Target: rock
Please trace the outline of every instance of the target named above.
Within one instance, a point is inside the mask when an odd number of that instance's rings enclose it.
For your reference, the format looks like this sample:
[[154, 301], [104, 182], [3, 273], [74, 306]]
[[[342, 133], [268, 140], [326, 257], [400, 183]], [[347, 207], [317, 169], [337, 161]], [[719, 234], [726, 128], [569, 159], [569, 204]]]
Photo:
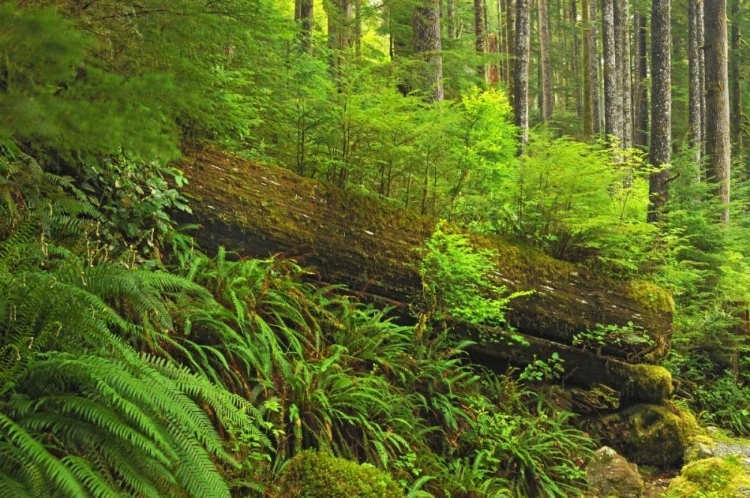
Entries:
[[607, 497], [630, 498], [640, 497], [644, 489], [644, 483], [639, 473], [636, 465], [629, 462], [612, 448], [605, 446], [595, 452], [594, 456], [586, 467], [587, 478], [596, 496], [603, 498]]
[[700, 431], [693, 415], [668, 402], [661, 404], [641, 404], [630, 407], [620, 412], [593, 420], [584, 427], [601, 440], [612, 446], [639, 465], [650, 465], [664, 469], [677, 468], [683, 463], [686, 452], [691, 445], [691, 438]]

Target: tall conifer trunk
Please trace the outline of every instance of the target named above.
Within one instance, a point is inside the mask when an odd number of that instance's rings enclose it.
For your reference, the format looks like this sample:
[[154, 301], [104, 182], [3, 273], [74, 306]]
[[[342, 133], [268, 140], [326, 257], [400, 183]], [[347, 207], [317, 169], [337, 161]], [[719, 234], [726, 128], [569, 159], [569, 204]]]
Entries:
[[295, 19], [299, 26], [299, 35], [298, 37], [302, 50], [307, 51], [311, 50], [312, 34], [314, 23], [314, 4], [313, 0], [296, 0], [295, 5]]
[[703, 47], [702, 30], [699, 25], [702, 21], [702, 5], [699, 0], [688, 0], [688, 52], [689, 74], [689, 111], [688, 120], [689, 138], [691, 146], [695, 148], [695, 163], [700, 163], [702, 155], [703, 139], [703, 109], [704, 87], [701, 68]]
[[731, 147], [730, 138], [730, 109], [728, 81], [727, 12], [726, 0], [703, 0], [704, 8], [705, 37], [706, 119], [705, 141], [706, 153], [709, 159], [708, 178], [717, 184], [715, 192], [722, 205], [720, 220], [727, 227], [729, 220]]
[[477, 69], [479, 75], [482, 79], [486, 79], [484, 59], [485, 49], [485, 40], [486, 36], [485, 31], [485, 19], [484, 0], [474, 0], [475, 41], [475, 49], [481, 61]]
[[742, 18], [741, 13], [741, 0], [732, 0], [732, 6], [731, 53], [731, 113], [732, 141], [736, 155], [743, 155], [743, 134], [744, 122], [742, 108], [741, 73], [741, 37], [740, 22]]
[[515, 34], [514, 53], [515, 59], [513, 79], [513, 104], [515, 116], [515, 123], [519, 128], [520, 140], [523, 145], [528, 141], [528, 94], [529, 72], [530, 28], [530, 0], [515, 0], [516, 5], [515, 22]]
[[637, 48], [635, 84], [635, 108], [634, 131], [634, 145], [645, 150], [648, 146], [648, 122], [649, 118], [648, 105], [648, 90], [646, 84], [648, 73], [647, 42], [647, 33], [646, 18], [644, 14], [639, 12], [635, 17], [635, 33], [637, 41]]
[[551, 119], [554, 107], [552, 84], [552, 75], [550, 57], [550, 52], [551, 38], [547, 0], [538, 0], [538, 25], [539, 35], [540, 57], [541, 103], [541, 113], [542, 119], [545, 123]]
[[592, 102], [593, 128], [594, 134], [599, 135], [603, 127], [602, 120], [603, 115], [601, 107], [600, 88], [601, 79], [600, 72], [599, 45], [598, 41], [599, 39], [596, 21], [597, 17], [597, 0], [589, 0], [589, 6], [590, 10], [589, 17], [590, 31], [591, 63], [590, 69], [592, 81]]
[[669, 165], [671, 152], [671, 56], [670, 0], [652, 0], [651, 22], [652, 42], [651, 60], [652, 96], [650, 160], [651, 165], [658, 170], [650, 174], [648, 222], [655, 222], [659, 220], [668, 198], [668, 184], [669, 172], [665, 165]]
[[617, 48], [618, 48], [615, 18], [615, 5], [618, 0], [602, 0], [602, 25], [604, 68], [604, 86], [605, 132], [608, 137], [615, 136], [618, 140], [618, 146], [622, 143], [622, 111], [621, 78], [618, 71], [617, 56]]
[[583, 115], [584, 135], [589, 139], [594, 133], [594, 122], [593, 95], [596, 90], [594, 87], [594, 80], [592, 80], [592, 65], [595, 64], [594, 55], [592, 52], [591, 37], [591, 29], [589, 23], [589, 15], [590, 11], [589, 4], [589, 0], [582, 0], [582, 22], [583, 30], [582, 34], [583, 62]]
[[622, 121], [622, 130], [623, 146], [630, 147], [633, 141], [632, 100], [631, 67], [631, 54], [630, 21], [629, 0], [618, 0], [617, 18], [618, 26], [619, 49], [617, 54], [618, 64], [618, 69], [621, 79], [621, 89], [623, 114]]
[[582, 90], [581, 73], [580, 69], [581, 65], [581, 53], [577, 27], [578, 17], [577, 0], [570, 0], [570, 10], [572, 30], [572, 42], [573, 56], [571, 65], [573, 80], [574, 97], [576, 113], [576, 116], [581, 117], [583, 110], [582, 97], [581, 99]]
[[443, 85], [442, 81], [443, 75], [439, 10], [438, 0], [424, 0], [414, 9], [413, 19], [414, 55], [422, 54], [422, 58], [425, 63], [420, 73], [420, 87], [432, 102], [442, 101], [444, 97]]

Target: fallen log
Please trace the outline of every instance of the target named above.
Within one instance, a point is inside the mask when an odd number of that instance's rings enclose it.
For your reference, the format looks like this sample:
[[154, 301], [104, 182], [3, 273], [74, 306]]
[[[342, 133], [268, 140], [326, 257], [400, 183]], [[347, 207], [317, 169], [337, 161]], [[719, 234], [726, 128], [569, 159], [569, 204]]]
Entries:
[[[341, 190], [310, 179], [300, 177], [285, 169], [240, 159], [212, 148], [191, 152], [180, 164], [190, 182], [183, 191], [190, 199], [194, 215], [180, 220], [201, 224], [195, 238], [206, 249], [223, 246], [244, 256], [257, 257], [281, 254], [315, 268], [321, 281], [345, 284], [362, 298], [407, 306], [421, 290], [417, 250], [434, 230], [436, 220], [417, 215], [386, 200], [358, 192]], [[471, 327], [464, 329], [466, 336], [478, 340], [473, 352], [486, 349], [484, 356], [522, 363], [555, 351], [564, 356], [572, 382], [584, 385], [605, 380], [625, 398], [653, 402], [664, 397], [669, 390], [662, 378], [655, 395], [647, 392], [654, 387], [649, 381], [641, 380], [625, 362], [605, 357], [571, 346], [575, 334], [595, 328], [596, 324], [623, 326], [630, 322], [646, 331], [653, 341], [649, 352], [635, 346], [610, 344], [599, 352], [630, 361], [658, 358], [668, 350], [673, 303], [668, 293], [649, 282], [616, 280], [593, 274], [587, 269], [551, 258], [536, 250], [510, 243], [499, 238], [472, 236], [472, 244], [497, 251], [497, 278], [511, 291], [534, 290], [533, 294], [512, 300], [507, 321], [531, 342], [531, 347], [499, 347], [481, 339]]]

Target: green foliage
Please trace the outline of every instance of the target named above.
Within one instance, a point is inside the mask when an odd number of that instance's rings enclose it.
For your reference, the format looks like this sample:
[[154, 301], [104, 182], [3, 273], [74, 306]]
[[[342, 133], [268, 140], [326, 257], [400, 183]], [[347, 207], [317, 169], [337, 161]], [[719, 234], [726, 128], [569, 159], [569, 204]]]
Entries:
[[403, 492], [387, 473], [370, 466], [359, 465], [355, 462], [335, 457], [326, 453], [311, 451], [303, 451], [289, 461], [284, 468], [279, 480], [280, 494], [285, 497], [328, 498], [349, 498], [354, 496], [364, 498], [392, 498], [405, 496]]
[[534, 361], [526, 366], [519, 376], [520, 379], [529, 382], [552, 381], [558, 379], [564, 372], [563, 359], [559, 357], [559, 353], [554, 352], [547, 361], [534, 357]]
[[439, 222], [429, 240], [425, 241], [425, 247], [420, 265], [420, 274], [423, 281], [424, 301], [426, 307], [438, 320], [449, 316], [475, 323], [498, 326], [505, 325], [505, 311], [510, 300], [525, 293], [516, 293], [506, 296], [506, 288], [498, 284], [491, 276], [495, 269], [493, 260], [497, 257], [492, 251], [474, 249], [465, 235], [445, 233], [444, 222]]
[[653, 341], [642, 327], [635, 326], [631, 320], [625, 325], [621, 326], [612, 324], [606, 325], [597, 323], [593, 330], [586, 330], [573, 336], [573, 345], [581, 346], [585, 349], [594, 349], [599, 355], [603, 347], [607, 345], [628, 346], [648, 346], [653, 344]]

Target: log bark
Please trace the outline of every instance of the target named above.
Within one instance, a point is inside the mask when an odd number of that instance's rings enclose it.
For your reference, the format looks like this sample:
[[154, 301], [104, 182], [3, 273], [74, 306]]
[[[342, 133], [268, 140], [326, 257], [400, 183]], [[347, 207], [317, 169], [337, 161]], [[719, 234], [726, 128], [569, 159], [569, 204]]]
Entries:
[[[191, 183], [182, 190], [190, 199], [194, 214], [180, 220], [201, 225], [194, 237], [207, 250], [223, 245], [243, 257], [264, 257], [279, 253], [315, 268], [316, 278], [322, 282], [344, 284], [362, 299], [396, 305], [405, 311], [421, 292], [422, 286], [418, 271], [418, 250], [434, 229], [435, 221], [373, 197], [338, 189], [313, 180], [300, 177], [285, 169], [242, 160], [212, 149], [193, 152], [180, 164]], [[636, 346], [609, 345], [602, 352], [632, 362], [666, 354], [671, 330], [672, 299], [665, 291], [647, 282], [610, 280], [568, 263], [556, 260], [534, 250], [489, 237], [471, 237], [475, 246], [497, 251], [497, 271], [494, 276], [510, 291], [533, 290], [534, 294], [514, 299], [507, 319], [534, 347], [517, 351], [518, 347], [491, 354], [521, 363], [536, 352], [541, 359], [549, 351], [564, 351], [571, 369], [581, 369], [572, 379], [577, 383], [599, 382], [611, 365], [626, 365], [624, 361], [603, 357], [571, 346], [574, 335], [600, 324], [626, 325], [629, 321], [646, 330], [655, 343], [648, 351]], [[631, 369], [618, 366], [620, 374], [608, 374], [615, 389], [622, 391]], [[475, 337], [481, 329], [464, 324], [467, 337]], [[625, 395], [643, 400], [645, 394]]]

